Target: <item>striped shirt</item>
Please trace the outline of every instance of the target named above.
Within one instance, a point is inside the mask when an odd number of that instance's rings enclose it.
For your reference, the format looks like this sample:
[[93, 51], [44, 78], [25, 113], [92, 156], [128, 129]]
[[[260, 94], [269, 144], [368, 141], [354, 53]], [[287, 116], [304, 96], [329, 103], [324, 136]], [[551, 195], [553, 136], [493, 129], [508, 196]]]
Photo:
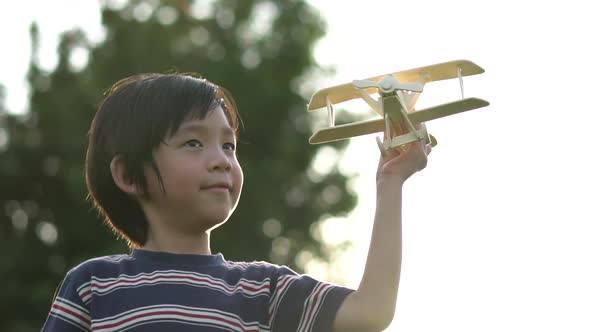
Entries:
[[68, 272], [57, 293], [42, 331], [97, 331], [101, 332], [124, 331], [204, 331], [330, 331], [338, 308], [344, 299], [352, 290], [297, 274], [288, 268], [264, 262], [245, 263], [226, 261], [222, 255], [183, 255], [134, 249], [129, 255], [107, 256], [88, 260]]

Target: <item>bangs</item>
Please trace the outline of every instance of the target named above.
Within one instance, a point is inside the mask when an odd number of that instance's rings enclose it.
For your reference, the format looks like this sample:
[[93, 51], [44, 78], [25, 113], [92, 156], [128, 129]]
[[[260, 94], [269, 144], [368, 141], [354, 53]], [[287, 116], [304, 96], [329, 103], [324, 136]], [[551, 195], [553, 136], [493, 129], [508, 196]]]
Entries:
[[163, 75], [145, 80], [139, 89], [134, 109], [141, 110], [141, 116], [135, 118], [143, 123], [138, 126], [147, 130], [146, 135], [139, 135], [146, 138], [150, 148], [156, 147], [168, 136], [174, 135], [185, 120], [190, 119], [204, 119], [211, 110], [221, 107], [236, 137], [239, 126], [239, 122], [235, 104], [230, 94], [224, 89], [204, 79], [195, 77], [190, 74], [180, 75]]
[[178, 130], [184, 121], [194, 119], [202, 120], [207, 116], [209, 112], [219, 107], [223, 110], [228, 122], [236, 137], [239, 129], [239, 121], [234, 101], [229, 93], [224, 89], [206, 80], [186, 75], [188, 76], [173, 76], [178, 82], [168, 85], [171, 91], [163, 91], [163, 89], [157, 88], [162, 98], [153, 98], [159, 101], [154, 105], [153, 110], [156, 114], [151, 127], [156, 130], [152, 131], [155, 135], [150, 141], [156, 145], [162, 142], [165, 137], [174, 135]]

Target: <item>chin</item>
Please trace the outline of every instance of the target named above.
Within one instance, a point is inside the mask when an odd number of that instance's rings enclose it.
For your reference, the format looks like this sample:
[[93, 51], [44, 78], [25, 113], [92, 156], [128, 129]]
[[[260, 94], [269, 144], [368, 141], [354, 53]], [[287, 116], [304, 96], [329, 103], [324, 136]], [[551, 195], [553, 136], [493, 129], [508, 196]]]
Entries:
[[202, 224], [209, 230], [215, 229], [216, 228], [224, 224], [229, 218], [231, 214], [226, 212], [227, 213], [222, 213], [212, 214], [204, 218]]
[[226, 222], [224, 221], [225, 222], [221, 222], [210, 226], [207, 230], [207, 232], [210, 232], [216, 229], [221, 226]]

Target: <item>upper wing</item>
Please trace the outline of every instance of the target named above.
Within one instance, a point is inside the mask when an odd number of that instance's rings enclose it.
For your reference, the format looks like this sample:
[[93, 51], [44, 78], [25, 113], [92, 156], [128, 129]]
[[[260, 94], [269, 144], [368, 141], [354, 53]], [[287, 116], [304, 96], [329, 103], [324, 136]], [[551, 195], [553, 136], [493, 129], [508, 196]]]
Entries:
[[[335, 104], [354, 99], [361, 97], [358, 91], [351, 83], [347, 83], [349, 84], [344, 84], [335, 86], [328, 88], [322, 89], [313, 94], [310, 101], [308, 105], [308, 111], [313, 111], [327, 106], [326, 97], [329, 96], [330, 102], [333, 104]], [[368, 88], [364, 90], [370, 94], [378, 92], [378, 88]]]
[[[419, 82], [423, 84], [429, 82], [449, 79], [458, 77], [457, 67], [461, 67], [461, 76], [469, 76], [483, 73], [484, 69], [472, 62], [467, 60], [456, 60], [432, 65], [369, 78], [367, 79], [378, 82], [386, 75], [393, 75], [400, 83]], [[308, 111], [313, 111], [321, 108], [326, 107], [326, 97], [329, 96], [330, 102], [335, 104], [361, 97], [351, 83], [334, 86], [317, 91], [312, 97], [308, 106]], [[378, 92], [378, 88], [369, 88], [364, 91], [370, 94]]]

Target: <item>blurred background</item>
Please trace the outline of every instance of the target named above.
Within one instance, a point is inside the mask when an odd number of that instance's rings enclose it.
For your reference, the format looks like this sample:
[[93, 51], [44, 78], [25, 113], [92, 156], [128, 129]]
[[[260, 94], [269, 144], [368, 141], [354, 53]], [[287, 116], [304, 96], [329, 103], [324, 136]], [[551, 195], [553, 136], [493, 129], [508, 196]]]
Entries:
[[[465, 94], [490, 100], [488, 108], [428, 123], [429, 131], [440, 140], [430, 157], [429, 167], [404, 185], [404, 261], [396, 317], [388, 331], [590, 331], [590, 213], [588, 209], [590, 164], [586, 150], [589, 105], [585, 102], [590, 53], [585, 45], [590, 25], [579, 2], [572, 0], [534, 2], [419, 1], [181, 0], [30, 1], [0, 3], [0, 242], [0, 331], [38, 331], [47, 315], [55, 288], [68, 270], [88, 258], [127, 251], [125, 244], [111, 235], [85, 200], [83, 165], [87, 129], [105, 90], [118, 79], [140, 72], [196, 71], [233, 92], [244, 123], [239, 140], [239, 155], [246, 177], [241, 202], [230, 221], [212, 234], [212, 250], [231, 260], [266, 260], [354, 288], [360, 279], [370, 235], [374, 198], [374, 172], [379, 155], [372, 136], [321, 146], [308, 145], [307, 139], [314, 130], [328, 123], [325, 114], [307, 114], [306, 104], [314, 90], [372, 76], [463, 58], [471, 60], [486, 68], [486, 74], [465, 78]], [[429, 83], [417, 104], [418, 109], [460, 98], [458, 82]], [[338, 108], [337, 123], [372, 117], [363, 103], [347, 103]]]

